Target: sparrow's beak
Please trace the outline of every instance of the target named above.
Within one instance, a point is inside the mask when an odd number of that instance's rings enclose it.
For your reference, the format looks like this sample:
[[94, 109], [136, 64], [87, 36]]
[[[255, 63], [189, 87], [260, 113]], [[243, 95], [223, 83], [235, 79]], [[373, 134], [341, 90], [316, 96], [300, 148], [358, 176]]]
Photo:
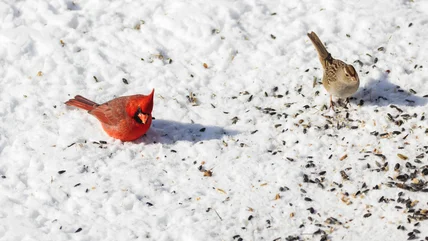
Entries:
[[143, 124], [146, 124], [149, 118], [149, 115], [144, 113], [139, 113], [138, 116]]

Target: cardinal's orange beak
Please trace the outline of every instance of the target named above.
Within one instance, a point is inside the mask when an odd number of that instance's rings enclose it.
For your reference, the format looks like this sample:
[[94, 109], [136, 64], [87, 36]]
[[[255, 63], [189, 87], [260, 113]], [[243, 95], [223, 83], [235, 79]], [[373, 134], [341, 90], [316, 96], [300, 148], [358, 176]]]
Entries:
[[138, 113], [138, 116], [143, 124], [146, 124], [149, 118], [149, 115], [144, 113], [140, 113], [139, 115]]

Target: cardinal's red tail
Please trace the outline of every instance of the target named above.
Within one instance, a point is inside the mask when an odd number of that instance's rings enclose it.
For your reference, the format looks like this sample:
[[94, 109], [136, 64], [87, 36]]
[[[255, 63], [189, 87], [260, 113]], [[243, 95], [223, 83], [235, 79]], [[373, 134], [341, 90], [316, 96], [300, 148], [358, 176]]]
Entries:
[[71, 99], [64, 103], [67, 105], [72, 106], [73, 106], [84, 109], [89, 111], [93, 109], [98, 106], [98, 104], [79, 95], [78, 95], [73, 98], [75, 99]]

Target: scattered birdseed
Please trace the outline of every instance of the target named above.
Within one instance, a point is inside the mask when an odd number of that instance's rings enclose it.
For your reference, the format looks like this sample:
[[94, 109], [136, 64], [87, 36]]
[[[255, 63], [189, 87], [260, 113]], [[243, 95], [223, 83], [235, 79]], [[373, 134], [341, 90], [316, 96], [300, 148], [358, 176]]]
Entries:
[[341, 222], [335, 218], [331, 217], [327, 218], [325, 221], [325, 223], [335, 225], [342, 225], [342, 222]]
[[409, 159], [408, 158], [408, 157], [402, 154], [398, 153], [397, 155], [400, 159], [405, 160]]
[[343, 179], [345, 180], [349, 180], [349, 176], [347, 175], [345, 171], [341, 170], [340, 173]]
[[240, 119], [236, 116], [232, 118], [232, 124], [236, 124], [239, 120]]

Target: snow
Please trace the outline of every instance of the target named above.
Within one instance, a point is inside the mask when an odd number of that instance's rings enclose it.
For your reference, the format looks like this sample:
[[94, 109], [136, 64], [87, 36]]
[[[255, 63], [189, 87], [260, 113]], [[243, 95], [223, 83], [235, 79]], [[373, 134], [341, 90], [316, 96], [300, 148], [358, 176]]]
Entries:
[[[428, 162], [426, 105], [428, 101], [427, 49], [428, 29], [428, 3], [422, 0], [300, 1], [253, 0], [243, 1], [141, 1], [49, 0], [15, 1], [1, 0], [0, 5], [0, 211], [0, 240], [293, 240], [366, 240], [424, 240], [428, 235], [428, 220], [417, 220], [408, 217], [428, 208], [426, 177], [422, 173]], [[77, 94], [101, 103], [122, 95], [148, 94], [154, 87], [155, 91], [154, 124], [145, 136], [134, 142], [123, 143], [107, 136], [96, 119], [81, 110], [67, 107], [62, 103]], [[361, 85], [349, 108], [338, 107], [336, 112], [323, 108], [330, 99], [321, 84], [322, 70], [314, 48], [305, 34], [310, 31], [316, 32], [333, 56], [353, 64], [360, 76]], [[407, 185], [418, 180], [422, 187], [416, 191], [404, 190], [397, 176], [414, 173], [413, 180], [406, 180]], [[193, 103], [188, 100], [193, 93], [196, 99]]]

